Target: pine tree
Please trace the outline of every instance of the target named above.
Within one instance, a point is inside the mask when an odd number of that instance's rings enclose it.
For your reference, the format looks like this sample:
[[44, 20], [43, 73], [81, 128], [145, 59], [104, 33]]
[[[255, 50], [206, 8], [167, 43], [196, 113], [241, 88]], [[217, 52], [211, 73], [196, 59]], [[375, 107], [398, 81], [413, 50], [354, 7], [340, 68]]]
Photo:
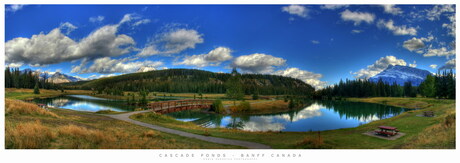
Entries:
[[35, 85], [34, 90], [34, 94], [40, 94], [38, 81]]

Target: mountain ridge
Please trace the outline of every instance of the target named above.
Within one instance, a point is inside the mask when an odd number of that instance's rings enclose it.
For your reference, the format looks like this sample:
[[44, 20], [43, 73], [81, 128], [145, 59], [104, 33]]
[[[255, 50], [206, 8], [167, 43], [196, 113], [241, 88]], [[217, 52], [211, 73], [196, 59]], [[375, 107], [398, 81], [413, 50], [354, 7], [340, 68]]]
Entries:
[[378, 82], [381, 78], [383, 82], [387, 83], [392, 84], [395, 82], [399, 85], [403, 86], [405, 82], [411, 82], [413, 86], [417, 86], [421, 84], [426, 78], [427, 75], [432, 75], [432, 73], [426, 70], [416, 68], [407, 66], [393, 65], [389, 65], [387, 68], [378, 74], [370, 78], [369, 77], [369, 81], [376, 82]]

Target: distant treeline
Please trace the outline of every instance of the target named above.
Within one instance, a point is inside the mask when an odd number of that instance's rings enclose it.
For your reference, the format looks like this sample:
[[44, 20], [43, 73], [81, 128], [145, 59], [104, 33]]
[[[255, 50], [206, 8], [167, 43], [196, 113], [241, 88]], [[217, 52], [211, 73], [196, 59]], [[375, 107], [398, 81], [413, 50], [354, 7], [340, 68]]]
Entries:
[[[99, 79], [75, 85], [67, 85], [66, 88], [73, 89], [80, 89], [93, 90], [99, 93], [104, 93], [112, 92], [116, 94], [119, 91], [133, 91], [137, 92], [138, 90], [145, 89], [151, 92], [190, 93], [226, 93], [227, 90], [225, 82], [233, 75], [228, 73], [217, 73], [206, 71], [190, 69], [170, 69], [166, 70], [161, 70], [139, 73], [135, 73]], [[251, 94], [272, 95], [312, 95], [314, 88], [300, 80], [288, 77], [273, 75], [251, 74], [241, 74], [241, 84], [243, 88], [244, 94], [251, 95]]]
[[18, 68], [11, 68], [7, 67], [5, 70], [5, 88], [22, 88], [33, 89], [37, 83], [39, 88], [44, 89], [61, 89], [60, 85], [49, 82], [45, 79], [46, 77], [47, 76], [43, 77], [40, 78], [39, 74], [37, 74], [31, 71], [25, 71], [21, 72]]
[[349, 80], [347, 79], [344, 83], [342, 80], [337, 84], [318, 90], [314, 93], [314, 97], [320, 99], [328, 98], [326, 99], [345, 97], [416, 97], [418, 94], [424, 97], [445, 98], [451, 99], [455, 99], [455, 76], [451, 70], [449, 71], [438, 72], [436, 75], [428, 75], [425, 80], [418, 87], [412, 86], [411, 82], [405, 82], [403, 86], [401, 86], [395, 83], [386, 83], [381, 80], [377, 82], [372, 82], [368, 80]]

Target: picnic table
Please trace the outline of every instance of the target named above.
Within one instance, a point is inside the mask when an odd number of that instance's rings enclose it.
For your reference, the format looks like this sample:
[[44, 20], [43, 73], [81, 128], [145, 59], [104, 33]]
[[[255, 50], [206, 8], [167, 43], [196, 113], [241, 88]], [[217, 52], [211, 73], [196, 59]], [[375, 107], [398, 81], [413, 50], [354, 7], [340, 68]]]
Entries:
[[374, 131], [375, 134], [378, 135], [389, 136], [393, 136], [397, 134], [398, 134], [399, 130], [395, 127], [387, 126], [378, 126], [379, 130]]

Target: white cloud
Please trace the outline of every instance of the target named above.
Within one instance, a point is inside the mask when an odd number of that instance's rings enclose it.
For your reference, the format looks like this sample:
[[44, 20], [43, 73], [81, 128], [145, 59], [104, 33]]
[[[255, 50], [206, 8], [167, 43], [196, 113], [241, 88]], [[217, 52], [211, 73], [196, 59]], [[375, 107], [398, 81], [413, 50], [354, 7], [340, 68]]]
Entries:
[[24, 6], [25, 5], [19, 4], [14, 4], [6, 6], [5, 11], [9, 12], [13, 12], [13, 13], [17, 11], [22, 9]]
[[387, 65], [398, 65], [405, 66], [408, 64], [402, 59], [397, 59], [396, 57], [392, 56], [385, 56], [387, 57], [382, 57], [373, 64], [372, 65], [368, 65], [367, 68], [361, 69], [357, 72], [352, 73], [355, 74], [355, 78], [360, 79], [367, 79], [371, 77], [376, 75], [384, 70], [389, 66]]
[[[84, 58], [93, 59], [103, 57], [119, 56], [130, 52], [134, 49], [135, 41], [129, 36], [122, 34], [118, 34], [119, 23], [115, 25], [107, 25], [95, 30], [88, 35], [77, 42], [62, 33], [60, 27], [53, 29], [47, 34], [42, 33], [34, 35], [29, 38], [18, 37], [8, 41], [5, 44], [5, 61], [8, 63], [16, 63], [20, 62], [26, 64], [38, 66], [42, 65], [53, 64], [68, 61], [72, 61]], [[73, 25], [64, 23], [64, 25], [67, 29], [67, 33], [71, 29], [75, 29]]]
[[305, 6], [297, 5], [288, 5], [290, 6], [286, 6], [282, 7], [282, 11], [285, 12], [286, 12], [292, 15], [297, 15], [297, 16], [305, 18], [308, 17], [308, 13], [309, 11]]
[[403, 13], [403, 11], [401, 10], [402, 9], [394, 6], [396, 5], [392, 4], [383, 4], [385, 5], [380, 5], [384, 8], [384, 12], [387, 13], [394, 15], [398, 15]]
[[320, 78], [324, 77], [320, 74], [315, 73], [304, 70], [302, 70], [298, 68], [288, 68], [284, 70], [279, 70], [274, 72], [273, 74], [278, 75], [290, 77], [295, 78], [301, 80], [306, 83], [312, 86], [316, 89], [320, 89], [325, 87], [327, 83], [328, 82], [321, 81]]
[[452, 59], [446, 62], [444, 66], [443, 64], [443, 66], [439, 68], [439, 70], [450, 69], [455, 69], [456, 67], [456, 59], [454, 59], [456, 58]]
[[144, 19], [137, 21], [132, 25], [134, 26], [138, 26], [143, 24], [147, 24], [151, 22], [151, 20], [149, 19]]
[[59, 28], [62, 30], [67, 30], [66, 35], [68, 35], [73, 31], [78, 28], [79, 27], [77, 27], [72, 24], [68, 22], [64, 22], [66, 23], [61, 23]]
[[342, 20], [347, 21], [353, 21], [355, 26], [356, 26], [362, 23], [362, 22], [366, 22], [366, 23], [370, 24], [374, 21], [375, 17], [375, 15], [370, 13], [362, 12], [355, 12], [349, 11], [348, 9], [340, 13], [341, 15]]
[[445, 23], [441, 26], [444, 28], [447, 28], [448, 30], [448, 34], [453, 37], [456, 37], [456, 20], [455, 15], [452, 15], [448, 17], [448, 18], [451, 23], [449, 24]]
[[150, 44], [152, 45], [148, 45], [141, 50], [137, 55], [137, 56], [144, 57], [149, 56], [156, 55], [161, 53], [156, 47], [154, 44]]
[[389, 30], [393, 32], [394, 35], [416, 35], [417, 33], [417, 29], [412, 27], [408, 27], [405, 25], [399, 26], [395, 26], [393, 20], [390, 19], [390, 20], [386, 22], [383, 20], [379, 20], [379, 23], [378, 21], [377, 26], [380, 28], [384, 28]]
[[9, 63], [11, 64], [7, 64], [6, 67], [9, 67], [14, 68], [12, 67], [17, 68], [18, 68], [22, 66], [24, 64], [22, 63]]
[[314, 44], [320, 44], [320, 42], [316, 40], [311, 40], [311, 43]]
[[355, 30], [357, 29], [353, 30], [352, 29], [351, 33], [356, 34], [358, 34], [364, 32], [363, 30]]
[[216, 66], [220, 65], [221, 62], [227, 61], [233, 58], [231, 54], [232, 50], [228, 48], [224, 47], [219, 47], [215, 49], [206, 54], [194, 55], [185, 57], [182, 62], [175, 64], [179, 64], [186, 65], [200, 67], [212, 66]]
[[276, 57], [270, 55], [259, 53], [254, 53], [256, 54], [246, 55], [240, 56], [235, 59], [232, 64], [235, 67], [240, 68], [243, 72], [256, 73], [265, 74], [273, 72], [275, 66], [281, 66], [285, 64], [286, 60], [282, 58]]
[[178, 53], [189, 48], [194, 49], [196, 44], [203, 43], [204, 41], [205, 40], [201, 37], [204, 35], [198, 33], [196, 30], [190, 29], [177, 29], [164, 33], [163, 33], [157, 36], [156, 43], [160, 45], [160, 46], [163, 50], [162, 52], [167, 54], [171, 54]]
[[448, 48], [442, 47], [441, 48], [435, 49], [431, 49], [431, 48], [427, 50], [428, 51], [424, 54], [423, 55], [424, 57], [441, 56], [449, 57], [450, 56], [456, 55], [456, 53], [455, 49], [449, 50], [446, 49]]
[[438, 65], [434, 64], [432, 64], [429, 66], [433, 69], [436, 69]]
[[336, 10], [336, 9], [345, 8], [349, 6], [350, 5], [338, 4], [327, 4], [323, 5], [319, 8], [323, 9]]
[[431, 10], [427, 10], [427, 14], [426, 18], [429, 20], [433, 21], [435, 20], [439, 20], [441, 15], [444, 13], [451, 13], [455, 12], [455, 8], [454, 5], [435, 5]]
[[[163, 63], [159, 61], [148, 61], [150, 60], [142, 61], [135, 61], [133, 62], [131, 58], [115, 59], [111, 59], [108, 57], [102, 57], [104, 58], [99, 58], [94, 60], [92, 65], [87, 68], [80, 68], [80, 69], [79, 73], [83, 74], [84, 73], [99, 73], [103, 74], [116, 73], [130, 73], [135, 72], [141, 68], [142, 67], [157, 67], [163, 65]], [[73, 69], [72, 72], [76, 72]]]
[[417, 65], [415, 59], [412, 64], [409, 64], [409, 67], [411, 67], [415, 68]]
[[94, 23], [98, 22], [102, 22], [105, 18], [106, 17], [102, 16], [98, 15], [100, 16], [91, 17], [90, 16], [89, 21]]
[[412, 39], [408, 40], [403, 43], [403, 47], [412, 52], [412, 51], [416, 51], [416, 50], [424, 48], [425, 46], [424, 41], [423, 43], [422, 39], [418, 39], [414, 37]]

